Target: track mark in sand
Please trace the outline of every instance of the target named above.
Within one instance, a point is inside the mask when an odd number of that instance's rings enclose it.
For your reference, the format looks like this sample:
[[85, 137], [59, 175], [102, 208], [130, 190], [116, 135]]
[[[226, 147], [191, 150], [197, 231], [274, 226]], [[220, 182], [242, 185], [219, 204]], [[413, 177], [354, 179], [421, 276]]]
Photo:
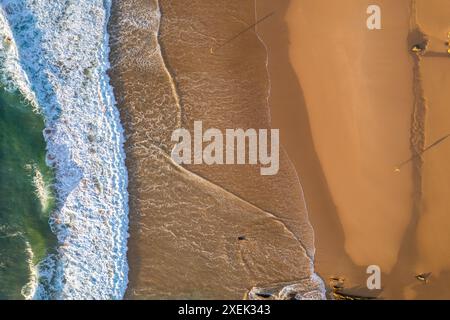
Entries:
[[396, 170], [396, 172], [400, 171], [401, 168], [405, 165], [411, 162], [415, 159], [421, 156], [425, 153], [431, 149], [436, 147], [442, 143], [450, 137], [450, 134], [448, 134], [434, 142], [419, 153], [415, 154], [414, 156], [403, 162], [398, 165], [395, 170]]
[[259, 19], [254, 23], [227, 40], [215, 48], [214, 47], [210, 48], [210, 53], [213, 54], [218, 50], [225, 46], [229, 43], [233, 41], [243, 34], [250, 30], [256, 26], [260, 23], [267, 19], [275, 14], [275, 10], [274, 12], [272, 12]]
[[175, 169], [184, 172], [209, 185], [220, 190], [224, 193], [229, 195], [238, 200], [245, 203], [250, 206], [259, 211], [271, 219], [282, 225], [286, 231], [300, 246], [304, 252], [305, 255], [309, 260], [314, 261], [314, 257], [310, 253], [307, 248], [307, 247], [299, 237], [288, 227], [284, 221], [285, 219], [281, 218], [270, 212], [256, 205], [234, 193], [213, 182], [208, 179], [193, 172], [175, 163], [170, 156], [166, 153], [159, 147], [155, 145], [151, 145], [161, 151], [162, 151], [161, 155], [167, 159], [171, 165], [173, 165]]

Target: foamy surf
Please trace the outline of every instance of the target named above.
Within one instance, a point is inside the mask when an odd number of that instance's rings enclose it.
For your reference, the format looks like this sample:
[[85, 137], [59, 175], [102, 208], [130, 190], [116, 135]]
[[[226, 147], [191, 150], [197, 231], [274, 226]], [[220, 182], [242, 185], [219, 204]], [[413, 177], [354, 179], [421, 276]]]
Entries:
[[38, 105], [46, 121], [45, 135], [48, 150], [47, 163], [55, 168], [56, 174], [55, 187], [58, 199], [58, 208], [51, 218], [51, 225], [58, 238], [59, 246], [57, 254], [49, 256], [39, 264], [37, 273], [39, 280], [36, 288], [26, 293], [34, 298], [63, 299], [119, 299], [123, 297], [127, 283], [126, 241], [128, 236], [127, 177], [123, 147], [123, 133], [108, 76], [108, 37], [106, 28], [110, 7], [110, 1], [91, 0], [67, 1], [24, 0], [20, 2], [3, 0], [1, 4], [0, 25], [8, 49], [4, 61], [11, 81]]
[[21, 68], [19, 60], [19, 56], [13, 34], [6, 17], [5, 11], [0, 6], [0, 72], [1, 82], [8, 91], [19, 90], [26, 99], [37, 109], [37, 103], [35, 95], [31, 90], [29, 81], [26, 75]]
[[37, 269], [38, 269], [34, 264], [33, 262], [34, 258], [34, 254], [31, 247], [30, 243], [27, 241], [25, 241], [26, 247], [26, 251], [28, 256], [28, 260], [27, 260], [29, 268], [29, 273], [30, 271], [29, 277], [30, 279], [28, 283], [22, 288], [21, 293], [27, 300], [31, 300], [36, 294], [38, 286], [38, 273]]

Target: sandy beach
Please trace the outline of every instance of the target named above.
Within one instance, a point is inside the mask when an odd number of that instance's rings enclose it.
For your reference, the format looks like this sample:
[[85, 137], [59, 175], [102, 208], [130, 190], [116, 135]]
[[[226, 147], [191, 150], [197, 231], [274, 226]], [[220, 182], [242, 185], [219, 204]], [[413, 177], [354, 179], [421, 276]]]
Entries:
[[369, 3], [357, 0], [331, 4], [327, 1], [293, 1], [287, 18], [290, 25], [296, 31], [296, 37], [291, 38], [290, 54], [293, 66], [300, 78], [300, 83], [303, 88], [315, 147], [321, 164], [345, 234], [345, 250], [355, 263], [362, 266], [376, 263], [387, 273], [394, 267], [403, 235], [412, 212], [412, 183], [411, 168], [404, 168], [398, 175], [394, 171], [396, 164], [411, 156], [409, 139], [412, 108], [414, 102], [412, 92], [412, 59], [409, 54], [406, 41], [409, 31], [410, 1], [383, 2], [384, 16], [384, 29], [377, 31], [367, 30], [364, 14]]
[[133, 299], [157, 298], [241, 299], [254, 287], [251, 297], [258, 297], [258, 291], [274, 298], [283, 287], [294, 285], [287, 292], [318, 298], [322, 297], [321, 282], [313, 278], [313, 234], [308, 219], [301, 187], [295, 171], [286, 155], [281, 150], [279, 174], [275, 176], [261, 177], [258, 166], [240, 165], [207, 166], [203, 165], [180, 167], [170, 159], [171, 143], [169, 139], [174, 128], [181, 127], [191, 129], [195, 120], [202, 120], [204, 127], [221, 129], [230, 128], [271, 128], [267, 102], [269, 86], [265, 48], [254, 32], [248, 32], [239, 39], [212, 54], [211, 50], [255, 21], [254, 1], [136, 1], [114, 2], [110, 24], [111, 46], [111, 77], [127, 137], [126, 147], [130, 197], [129, 282], [126, 298]]
[[[446, 251], [448, 220], [446, 142], [422, 154], [426, 147], [448, 133], [445, 86], [448, 57], [446, 44], [449, 18], [448, 5], [440, 1], [378, 1], [382, 11], [382, 30], [369, 30], [366, 25], [368, 1], [352, 0], [333, 2], [323, 0], [201, 1], [136, 1], [115, 2], [110, 23], [112, 80], [127, 136], [127, 165], [130, 176], [130, 236], [129, 245], [130, 281], [126, 298], [243, 298], [253, 286], [260, 287], [255, 292], [275, 292], [291, 283], [314, 291], [318, 284], [306, 281], [315, 270], [325, 281], [332, 276], [344, 276], [348, 287], [365, 285], [368, 265], [379, 265], [382, 271], [383, 298], [444, 298], [450, 295], [444, 284], [449, 275], [450, 259]], [[277, 176], [262, 177], [258, 166], [240, 165], [175, 165], [170, 157], [172, 131], [177, 128], [193, 129], [194, 120], [209, 128], [279, 128], [281, 133], [280, 171]], [[229, 39], [259, 19], [271, 13], [268, 19], [229, 43]], [[419, 282], [415, 275], [432, 271], [432, 281], [426, 284]], [[426, 45], [426, 51], [412, 53], [411, 47]]]
[[268, 64], [271, 86], [269, 102], [272, 122], [274, 127], [280, 128], [281, 142], [292, 161], [301, 179], [306, 200], [310, 219], [314, 227], [316, 253], [315, 257], [316, 269], [323, 278], [342, 273], [362, 274], [365, 270], [354, 271], [356, 267], [351, 261], [344, 249], [344, 235], [337, 211], [328, 187], [327, 181], [322, 168], [314, 145], [304, 93], [299, 81], [299, 77], [296, 73], [291, 62], [290, 51], [290, 38], [295, 37], [296, 33], [288, 28], [286, 17], [290, 9], [291, 0], [277, 1], [266, 0], [257, 2], [258, 16], [263, 16], [269, 12], [276, 12], [270, 20], [257, 26], [257, 32], [266, 44], [269, 56]]
[[[448, 256], [444, 249], [449, 240], [443, 230], [447, 225], [446, 213], [448, 206], [444, 196], [447, 192], [445, 150], [434, 150], [402, 166], [400, 171], [395, 169], [398, 165], [448, 133], [445, 128], [447, 116], [445, 90], [447, 56], [445, 42], [448, 30], [448, 12], [441, 9], [449, 6], [441, 1], [414, 3], [410, 1], [381, 1], [382, 29], [370, 31], [366, 26], [366, 9], [372, 3], [368, 1], [339, 1], [299, 1], [260, 1], [258, 8], [260, 15], [275, 10], [276, 16], [270, 23], [258, 25], [258, 31], [268, 47], [271, 88], [271, 108], [273, 123], [282, 131], [281, 140], [294, 163], [304, 187], [307, 205], [316, 237], [316, 270], [325, 279], [331, 276], [344, 276], [349, 287], [365, 285], [367, 266], [374, 264], [380, 266], [383, 273], [383, 298], [442, 298], [448, 296], [448, 290], [443, 287], [447, 276]], [[425, 57], [418, 58], [409, 49], [425, 40], [417, 32], [418, 25], [430, 40]], [[435, 278], [427, 286], [416, 280], [415, 275], [431, 271]], [[425, 118], [425, 99], [427, 114]]]
[[[450, 0], [60, 0], [0, 0], [0, 177], [0, 300], [189, 300], [162, 307], [181, 316], [211, 316], [215, 314], [274, 315], [277, 311], [268, 300], [450, 300]], [[207, 302], [199, 306], [190, 300], [265, 300], [262, 304], [249, 302], [217, 305]], [[305, 303], [298, 302], [299, 314], [303, 315]]]
[[[447, 230], [450, 226], [448, 194], [450, 190], [450, 174], [448, 161], [450, 154], [449, 140], [444, 142], [422, 155], [422, 191], [421, 212], [415, 232], [417, 249], [417, 259], [414, 266], [415, 271], [428, 270], [433, 272], [435, 278], [429, 287], [418, 292], [411, 292], [412, 296], [416, 298], [450, 298], [450, 290], [447, 285], [450, 280], [450, 254], [447, 249], [450, 238]], [[426, 102], [426, 117], [424, 123], [426, 147], [450, 133], [450, 112], [448, 106], [450, 95], [447, 89], [450, 84], [450, 56], [447, 52], [449, 46], [445, 44], [449, 39], [448, 34], [450, 27], [450, 4], [446, 1], [427, 1], [419, 0], [416, 5], [416, 20], [419, 27], [426, 35], [429, 41], [427, 51], [420, 60], [419, 65], [421, 81]]]

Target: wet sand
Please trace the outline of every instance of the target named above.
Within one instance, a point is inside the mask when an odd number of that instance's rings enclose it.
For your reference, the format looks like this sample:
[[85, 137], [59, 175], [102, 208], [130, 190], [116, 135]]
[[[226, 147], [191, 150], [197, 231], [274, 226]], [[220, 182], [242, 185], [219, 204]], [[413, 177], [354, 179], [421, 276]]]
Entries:
[[[269, 106], [267, 100], [269, 93], [269, 81], [266, 66], [267, 53], [264, 46], [253, 31], [248, 32], [211, 54], [209, 49], [219, 47], [223, 43], [255, 22], [255, 2], [251, 0], [233, 2], [227, 0], [211, 2], [200, 0], [189, 6], [183, 1], [160, 1], [163, 16], [160, 39], [162, 47], [173, 74], [183, 108], [182, 127], [189, 129], [192, 133], [194, 121], [201, 120], [204, 128], [216, 128], [224, 132], [226, 128], [259, 129], [270, 128]], [[280, 149], [280, 170], [276, 176], [261, 176], [259, 166], [215, 165], [188, 165], [187, 169], [219, 186], [261, 209], [279, 217], [290, 231], [301, 235], [302, 242], [310, 257], [314, 252], [311, 226], [308, 221], [301, 188], [294, 168], [284, 152]]]
[[317, 290], [319, 283], [312, 281], [313, 234], [308, 219], [300, 184], [295, 171], [286, 155], [282, 152], [279, 175], [261, 178], [258, 166], [190, 166], [185, 168], [175, 165], [168, 156], [173, 146], [169, 139], [173, 129], [180, 127], [191, 128], [194, 120], [202, 120], [204, 127], [223, 128], [271, 128], [267, 102], [268, 84], [265, 48], [252, 31], [214, 53], [210, 54], [210, 48], [221, 43], [255, 21], [254, 1], [158, 1], [133, 0], [125, 2], [115, 1], [109, 26], [111, 50], [111, 77], [127, 138], [126, 146], [130, 201], [129, 284], [126, 297], [132, 299], [159, 298], [240, 299], [254, 286], [270, 289], [276, 285], [275, 295], [286, 285], [297, 284], [292, 293], [319, 295]]

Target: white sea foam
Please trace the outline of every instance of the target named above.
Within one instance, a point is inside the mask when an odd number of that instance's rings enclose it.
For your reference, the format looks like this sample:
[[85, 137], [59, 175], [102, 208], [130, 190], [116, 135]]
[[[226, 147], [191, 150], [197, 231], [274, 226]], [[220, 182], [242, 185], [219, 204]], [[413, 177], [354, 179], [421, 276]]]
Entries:
[[18, 50], [11, 30], [4, 11], [0, 6], [0, 78], [1, 76], [0, 82], [8, 91], [19, 90], [26, 99], [37, 109], [37, 103], [35, 95], [31, 90], [29, 81], [26, 75], [23, 71], [20, 65]]
[[50, 256], [39, 265], [40, 288], [35, 289], [34, 298], [77, 299], [122, 299], [127, 283], [126, 241], [128, 236], [127, 177], [123, 147], [123, 133], [113, 95], [106, 72], [108, 68], [108, 36], [106, 29], [111, 0], [24, 0], [19, 2], [12, 0], [0, 0], [2, 7], [0, 22], [1, 32], [11, 36], [5, 45], [10, 46], [7, 63], [11, 81], [25, 92], [30, 101], [36, 101], [46, 120], [45, 136], [48, 150], [47, 162], [56, 169], [56, 190], [58, 198], [58, 208], [51, 219], [51, 225], [58, 238], [59, 247], [57, 256]]
[[27, 241], [25, 241], [26, 248], [26, 252], [28, 257], [27, 261], [29, 268], [29, 277], [30, 279], [28, 283], [22, 288], [21, 293], [24, 297], [24, 298], [28, 300], [32, 299], [35, 295], [38, 288], [38, 271], [36, 266], [35, 266], [33, 262], [34, 258], [34, 254], [31, 247], [30, 243]]
[[46, 212], [49, 210], [50, 202], [52, 201], [53, 197], [51, 193], [50, 185], [47, 184], [42, 174], [39, 169], [35, 164], [32, 168], [33, 170], [33, 182], [35, 189], [35, 193], [40, 202], [42, 212]]

